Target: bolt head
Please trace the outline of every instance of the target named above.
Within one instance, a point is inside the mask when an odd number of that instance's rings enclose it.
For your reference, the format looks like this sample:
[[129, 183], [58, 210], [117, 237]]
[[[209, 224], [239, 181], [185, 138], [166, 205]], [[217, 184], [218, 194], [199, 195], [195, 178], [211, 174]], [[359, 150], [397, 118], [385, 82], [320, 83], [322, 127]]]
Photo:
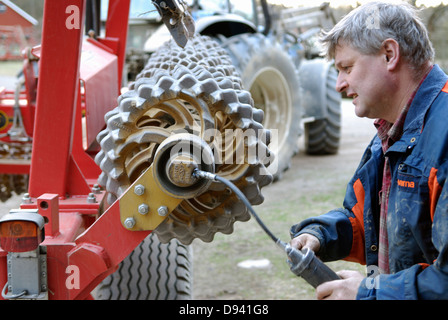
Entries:
[[95, 184], [92, 189], [92, 192], [95, 194], [99, 194], [101, 191], [101, 187], [97, 184]]
[[22, 203], [27, 204], [28, 204], [32, 203], [32, 199], [30, 197], [29, 193], [25, 193], [22, 198]]
[[168, 208], [165, 206], [160, 206], [158, 209], [158, 214], [161, 216], [166, 216], [168, 213]]
[[129, 229], [133, 228], [135, 226], [135, 222], [136, 223], [134, 218], [127, 218], [124, 222], [125, 227]]
[[140, 196], [144, 194], [145, 190], [145, 187], [141, 184], [139, 184], [134, 187], [134, 192], [135, 194]]
[[149, 206], [146, 204], [140, 204], [138, 208], [138, 212], [143, 215], [147, 214], [149, 211]]
[[88, 197], [87, 198], [87, 202], [90, 203], [96, 203], [96, 198], [94, 193], [89, 193]]

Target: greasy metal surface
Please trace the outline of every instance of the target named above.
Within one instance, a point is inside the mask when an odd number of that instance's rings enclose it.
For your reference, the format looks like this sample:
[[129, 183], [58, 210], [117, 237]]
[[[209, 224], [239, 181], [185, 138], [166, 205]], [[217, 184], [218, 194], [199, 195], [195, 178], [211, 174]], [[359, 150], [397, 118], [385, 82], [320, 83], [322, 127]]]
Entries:
[[180, 187], [187, 187], [192, 185], [196, 183], [198, 179], [193, 176], [194, 170], [198, 168], [198, 164], [190, 157], [186, 156], [179, 156], [172, 160], [168, 168], [168, 176], [171, 182], [176, 185]]
[[183, 48], [185, 46], [189, 39], [193, 37], [195, 30], [195, 26], [194, 21], [188, 10], [186, 3], [182, 0], [152, 0], [153, 3], [159, 12], [162, 20], [169, 31], [171, 35], [178, 45]]
[[[196, 180], [192, 175], [195, 168], [209, 172], [215, 172], [215, 164], [213, 152], [208, 145], [199, 137], [195, 135], [187, 133], [179, 133], [172, 135], [160, 144], [155, 155], [153, 165], [154, 178], [161, 189], [170, 196], [183, 199], [190, 199], [199, 195], [206, 191], [212, 182], [205, 180]], [[185, 159], [190, 162], [187, 164]]]
[[[145, 68], [127, 93], [123, 94], [118, 101], [118, 107], [106, 114], [107, 128], [98, 135], [98, 140], [102, 148], [95, 160], [103, 171], [98, 182], [105, 187], [109, 194], [108, 201], [113, 203], [154, 161], [157, 148], [167, 138], [176, 133], [193, 134], [209, 145], [217, 160], [214, 168], [216, 173], [232, 181], [243, 191], [252, 204], [258, 204], [264, 201], [260, 189], [272, 181], [272, 177], [265, 169], [269, 134], [262, 127], [263, 112], [254, 108], [252, 99], [249, 93], [241, 89], [241, 81], [226, 52], [214, 41], [207, 37], [197, 36], [190, 41], [183, 50], [172, 41], [168, 42], [152, 55]], [[162, 243], [175, 238], [188, 245], [195, 237], [207, 242], [212, 241], [216, 232], [232, 233], [234, 221], [245, 221], [251, 219], [247, 209], [233, 194], [218, 183], [212, 183], [205, 192], [190, 199], [184, 199], [155, 231]], [[225, 134], [238, 131], [243, 133], [252, 130], [253, 135], [248, 139], [238, 141], [233, 134]], [[248, 157], [250, 146], [258, 152], [254, 157]], [[234, 161], [237, 157], [237, 151], [242, 152], [244, 161]]]

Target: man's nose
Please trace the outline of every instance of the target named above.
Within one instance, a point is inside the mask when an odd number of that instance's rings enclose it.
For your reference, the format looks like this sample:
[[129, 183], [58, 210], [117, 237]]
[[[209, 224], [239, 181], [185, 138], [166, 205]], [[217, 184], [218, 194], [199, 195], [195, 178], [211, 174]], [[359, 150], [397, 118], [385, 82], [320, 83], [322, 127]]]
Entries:
[[340, 72], [338, 74], [336, 85], [336, 90], [341, 93], [345, 91], [348, 87], [348, 84], [345, 78], [345, 77], [342, 76]]

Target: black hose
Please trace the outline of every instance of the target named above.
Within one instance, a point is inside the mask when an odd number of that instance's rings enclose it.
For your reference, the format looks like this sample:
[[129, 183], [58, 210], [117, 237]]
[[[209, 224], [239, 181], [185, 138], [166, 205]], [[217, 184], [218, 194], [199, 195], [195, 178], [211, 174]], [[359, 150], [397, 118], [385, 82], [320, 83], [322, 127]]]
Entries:
[[220, 182], [229, 187], [246, 206], [261, 227], [281, 249], [285, 251], [289, 260], [290, 269], [294, 274], [303, 278], [315, 288], [325, 282], [340, 279], [338, 275], [315, 256], [314, 252], [307, 248], [304, 252], [296, 249], [292, 247], [278, 238], [269, 230], [256, 213], [246, 197], [233, 183], [226, 179], [214, 174], [196, 169], [192, 174], [197, 178], [203, 178]]
[[255, 211], [247, 198], [239, 189], [239, 188], [230, 181], [229, 180], [214, 174], [196, 169], [193, 173], [194, 176], [198, 178], [203, 178], [220, 182], [224, 184], [232, 190], [237, 196], [246, 206], [250, 212], [257, 222], [266, 233], [275, 243], [279, 244], [279, 243], [283, 244], [283, 242], [272, 233], [263, 222], [259, 217]]

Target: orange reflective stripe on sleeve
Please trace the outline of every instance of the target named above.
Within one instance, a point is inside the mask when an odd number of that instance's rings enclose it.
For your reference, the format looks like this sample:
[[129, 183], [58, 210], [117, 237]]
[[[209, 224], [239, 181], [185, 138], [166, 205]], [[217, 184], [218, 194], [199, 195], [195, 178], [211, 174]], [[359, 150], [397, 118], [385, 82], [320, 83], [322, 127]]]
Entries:
[[448, 93], [448, 81], [447, 81], [441, 91], [447, 93]]
[[418, 263], [422, 268], [423, 270], [430, 266], [428, 263]]
[[355, 194], [357, 201], [356, 205], [352, 209], [353, 214], [354, 212], [355, 217], [351, 217], [349, 218], [352, 225], [353, 233], [353, 238], [352, 247], [349, 256], [343, 259], [349, 261], [357, 262], [361, 264], [366, 264], [365, 249], [365, 244], [364, 221], [363, 217], [364, 213], [364, 203], [365, 191], [360, 180], [359, 179], [355, 181], [353, 186]]
[[437, 203], [439, 197], [442, 189], [437, 180], [437, 170], [436, 168], [432, 168], [428, 179], [429, 194], [430, 206], [430, 212], [431, 220], [433, 221]]

